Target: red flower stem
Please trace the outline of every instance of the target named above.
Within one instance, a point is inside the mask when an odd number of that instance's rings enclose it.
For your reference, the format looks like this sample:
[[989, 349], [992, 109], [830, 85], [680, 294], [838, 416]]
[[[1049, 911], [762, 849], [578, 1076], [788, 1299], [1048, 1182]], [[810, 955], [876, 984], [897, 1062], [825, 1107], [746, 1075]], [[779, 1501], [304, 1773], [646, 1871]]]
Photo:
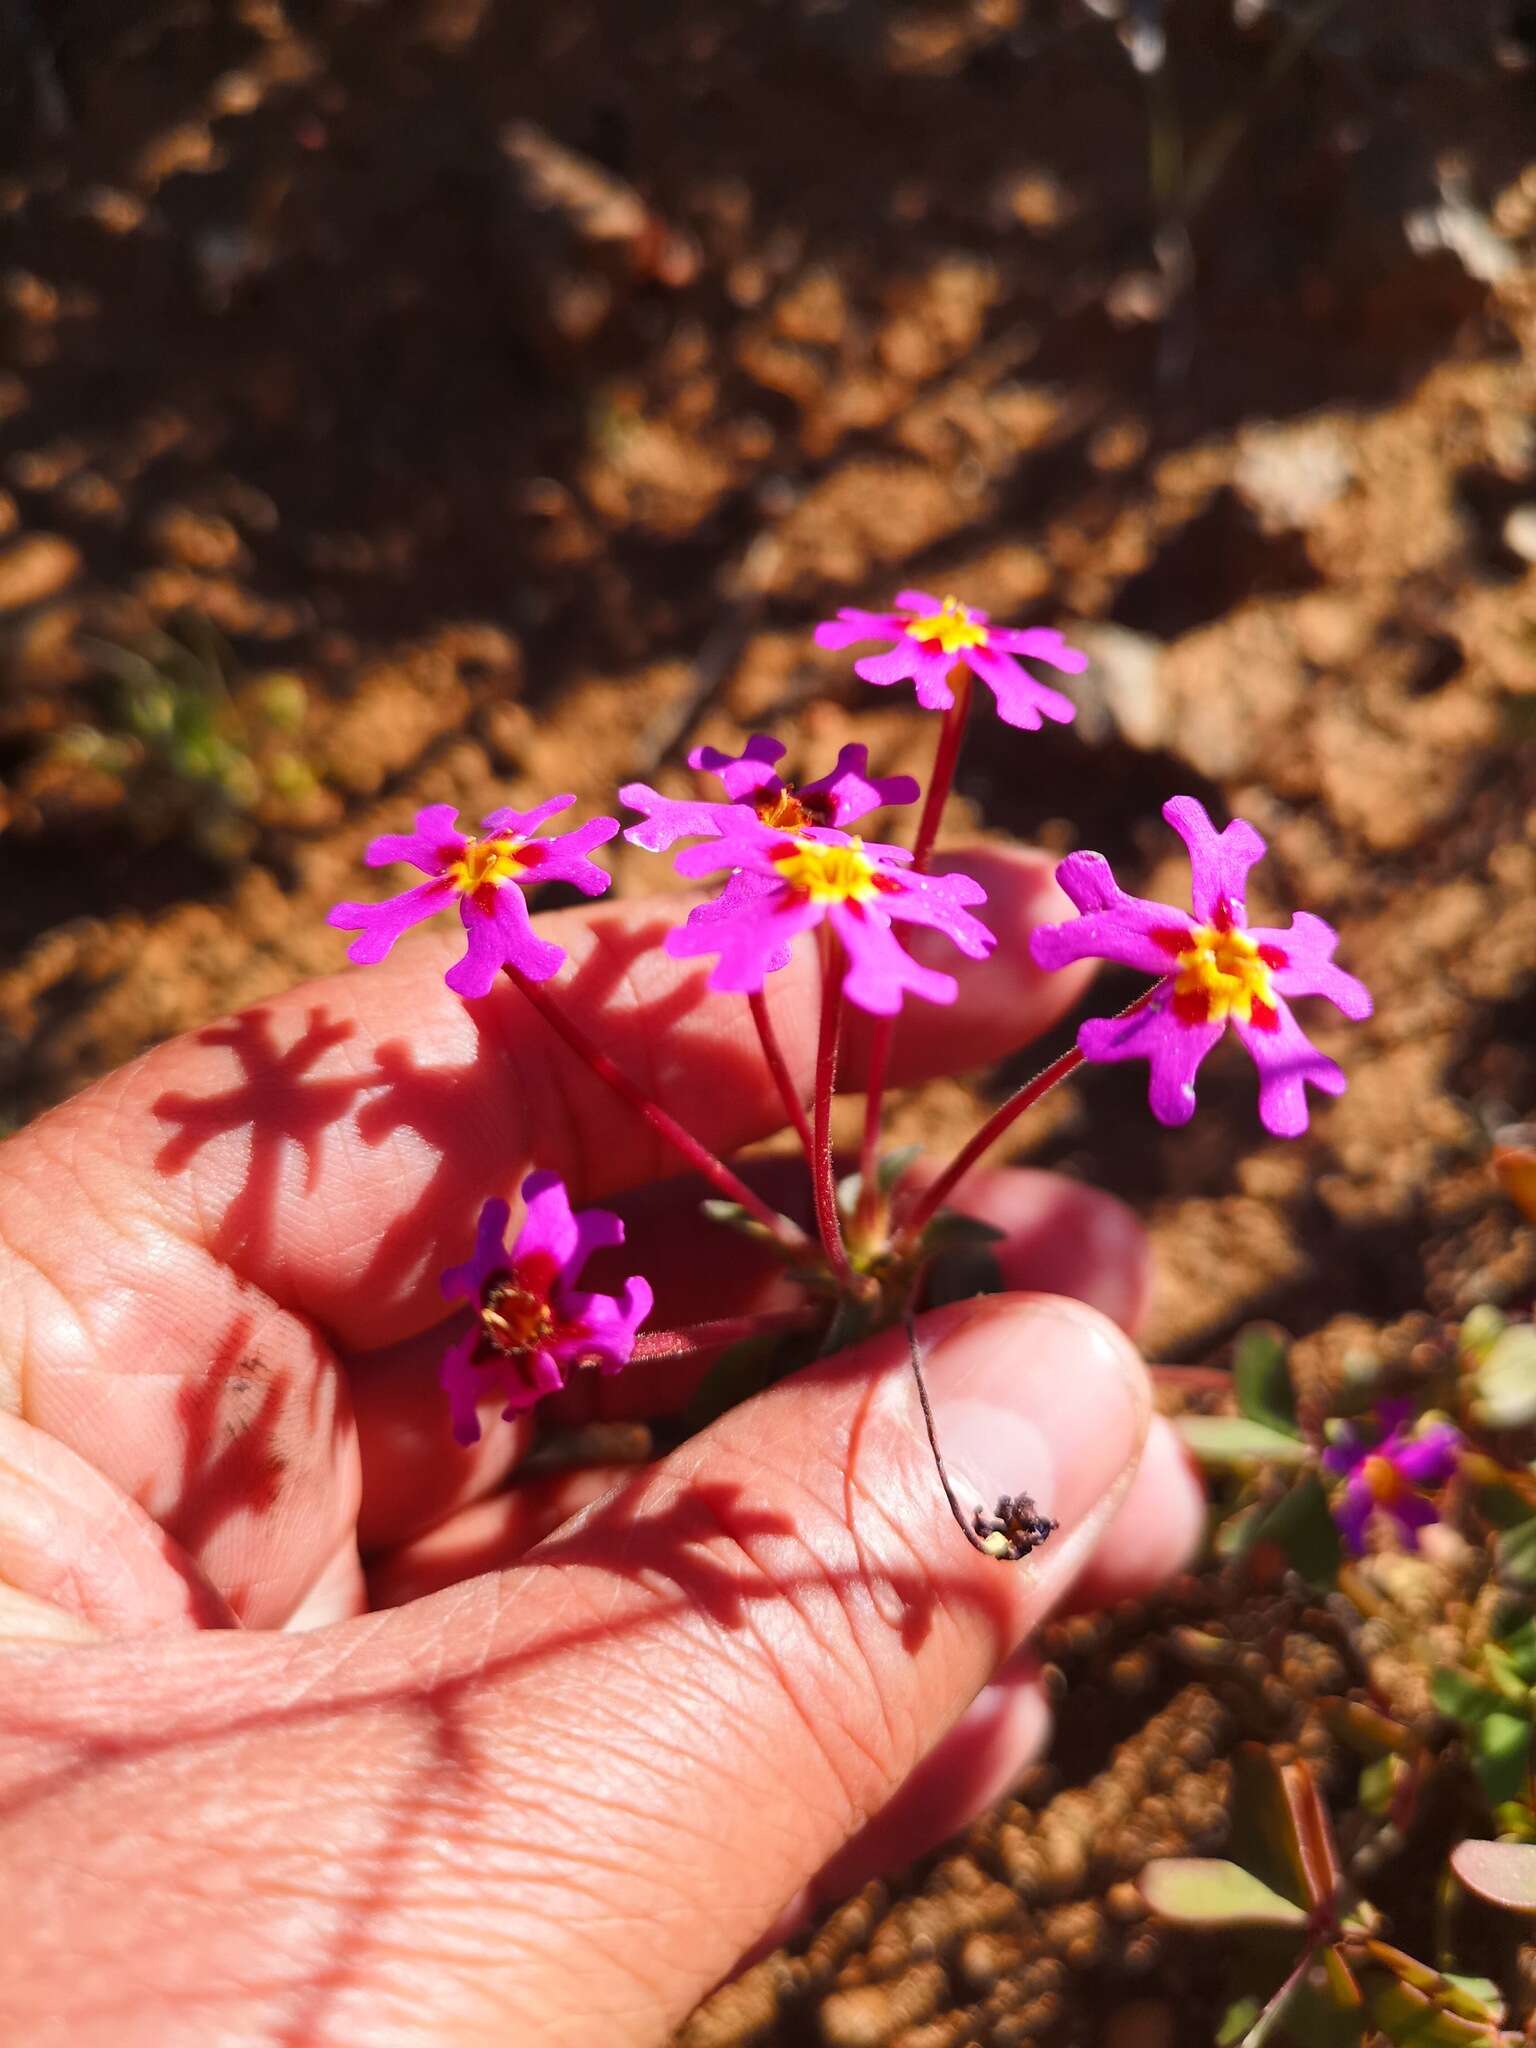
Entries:
[[914, 843], [913, 867], [918, 871], [925, 870], [936, 838], [944, 807], [951, 789], [965, 731], [973, 689], [973, 679], [970, 669], [958, 663], [954, 671], [953, 702], [944, 715], [931, 776]]
[[759, 990], [748, 997], [766, 1063], [777, 1087], [789, 1121], [799, 1136], [808, 1164], [814, 1156], [814, 1139], [811, 1125], [775, 1032], [765, 997]]
[[717, 1351], [749, 1338], [792, 1332], [811, 1327], [825, 1316], [825, 1309], [808, 1307], [707, 1321], [673, 1330], [646, 1332], [637, 1337], [631, 1355], [631, 1362], [685, 1359]]
[[731, 1168], [631, 1080], [552, 999], [543, 983], [533, 982], [508, 962], [503, 970], [566, 1045], [723, 1196], [741, 1206], [780, 1243], [800, 1255], [809, 1242], [799, 1228], [764, 1201]]
[[[1006, 1130], [1022, 1115], [1073, 1073], [1086, 1057], [1075, 1045], [1045, 1068], [1000, 1105], [922, 1195], [901, 1229], [903, 1242], [913, 1245], [955, 1188]], [[1150, 1001], [1164, 983], [1159, 981], [1116, 1015], [1116, 1020], [1132, 1015]]]
[[822, 991], [813, 1109], [814, 1125], [811, 1165], [817, 1225], [827, 1263], [840, 1284], [852, 1286], [854, 1278], [844, 1242], [837, 1207], [830, 1129], [841, 1031], [844, 966], [829, 928], [824, 923], [820, 931]]
[[862, 1242], [873, 1229], [881, 1207], [878, 1180], [879, 1145], [885, 1081], [895, 1023], [895, 1016], [876, 1018], [871, 1031], [866, 1086], [866, 1101], [860, 1164], [860, 1192], [854, 1225]]

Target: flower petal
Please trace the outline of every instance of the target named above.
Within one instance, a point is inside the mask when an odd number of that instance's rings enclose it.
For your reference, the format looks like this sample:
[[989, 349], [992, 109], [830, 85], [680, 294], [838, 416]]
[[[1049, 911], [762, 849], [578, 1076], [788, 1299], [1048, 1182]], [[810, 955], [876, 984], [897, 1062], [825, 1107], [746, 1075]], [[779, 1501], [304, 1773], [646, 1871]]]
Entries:
[[564, 949], [534, 936], [523, 891], [515, 882], [504, 882], [460, 898], [460, 911], [468, 942], [466, 954], [445, 975], [446, 986], [462, 997], [473, 1000], [488, 994], [501, 967], [510, 964], [533, 981], [544, 981], [556, 973], [566, 957]]
[[481, 829], [485, 837], [531, 835], [549, 818], [570, 808], [577, 801], [574, 792], [552, 796], [526, 812], [504, 807], [493, 811], [482, 820]]
[[1045, 628], [1018, 629], [991, 627], [989, 631], [989, 646], [1003, 652], [1040, 660], [1066, 674], [1081, 674], [1089, 665], [1089, 656], [1083, 651], [1070, 645], [1058, 630]]
[[794, 937], [820, 923], [826, 906], [803, 899], [777, 886], [764, 894], [753, 893], [733, 904], [730, 914], [705, 920], [693, 915], [685, 925], [668, 933], [664, 948], [673, 958], [691, 958], [714, 953], [720, 957], [708, 984], [715, 991], [753, 993], [761, 989], [765, 975], [787, 958]]
[[1345, 1545], [1354, 1556], [1364, 1555], [1368, 1527], [1374, 1506], [1374, 1500], [1369, 1487], [1363, 1479], [1352, 1480], [1333, 1504], [1333, 1515]]
[[888, 918], [872, 905], [847, 902], [828, 905], [828, 919], [842, 943], [848, 960], [843, 992], [848, 1000], [871, 1014], [889, 1016], [899, 1012], [905, 992], [939, 1003], [952, 1003], [959, 989], [953, 976], [921, 965], [906, 951], [893, 932]]
[[373, 839], [365, 850], [364, 861], [367, 866], [378, 867], [401, 862], [410, 863], [429, 875], [438, 876], [452, 860], [459, 857], [468, 843], [466, 835], [456, 828], [457, 808], [445, 803], [425, 807], [416, 813], [413, 832], [403, 834], [384, 834]]
[[592, 848], [613, 838], [621, 830], [617, 819], [597, 816], [569, 832], [536, 842], [527, 850], [525, 872], [528, 884], [536, 885], [548, 881], [561, 881], [571, 884], [589, 897], [603, 894], [611, 887], [613, 878], [606, 870], [585, 857]]
[[1074, 920], [1036, 929], [1030, 940], [1031, 955], [1040, 967], [1053, 971], [1082, 958], [1103, 958], [1162, 977], [1172, 969], [1176, 950], [1174, 935], [1188, 934], [1193, 926], [1188, 914], [1172, 906], [1131, 896], [1121, 890], [1106, 859], [1097, 853], [1085, 851], [1071, 855], [1056, 867], [1056, 881], [1082, 914]]
[[1246, 872], [1266, 853], [1266, 844], [1255, 828], [1242, 819], [1234, 819], [1218, 834], [1202, 804], [1190, 796], [1176, 796], [1163, 805], [1163, 817], [1184, 841], [1191, 859], [1191, 900], [1195, 916], [1200, 922], [1239, 927], [1245, 923]]
[[495, 1197], [483, 1203], [477, 1223], [475, 1247], [469, 1262], [444, 1270], [438, 1283], [446, 1300], [466, 1299], [478, 1301], [488, 1279], [495, 1273], [506, 1268], [508, 1261], [505, 1239], [510, 1213], [508, 1202]]
[[753, 734], [739, 756], [733, 756], [711, 746], [697, 746], [687, 756], [689, 768], [715, 775], [722, 782], [731, 801], [741, 802], [760, 790], [783, 783], [774, 765], [785, 753], [785, 744], [767, 734]]
[[1330, 1095], [1340, 1095], [1346, 1087], [1346, 1078], [1337, 1064], [1313, 1046], [1285, 1002], [1278, 999], [1271, 1013], [1274, 1023], [1266, 1028], [1256, 1020], [1246, 1024], [1234, 1020], [1234, 1030], [1258, 1067], [1260, 1120], [1273, 1136], [1297, 1137], [1308, 1128], [1307, 1083]]
[[1150, 1065], [1149, 1102], [1155, 1116], [1163, 1125], [1174, 1126], [1188, 1122], [1196, 1106], [1194, 1082], [1200, 1063], [1223, 1035], [1223, 1023], [1193, 1024], [1180, 1019], [1165, 999], [1122, 1017], [1087, 1021], [1080, 1029], [1077, 1043], [1087, 1058], [1103, 1064], [1145, 1057]]
[[903, 774], [874, 779], [868, 776], [868, 747], [861, 743], [852, 743], [841, 748], [833, 771], [818, 780], [798, 786], [797, 793], [801, 798], [825, 798], [830, 806], [833, 825], [840, 829], [882, 806], [915, 802], [921, 790], [915, 778]]
[[1404, 1494], [1384, 1510], [1398, 1528], [1405, 1547], [1411, 1551], [1419, 1548], [1418, 1531], [1439, 1520], [1438, 1510], [1433, 1503], [1415, 1494]]
[[452, 1434], [459, 1444], [466, 1447], [480, 1440], [481, 1430], [477, 1409], [479, 1402], [495, 1383], [485, 1368], [474, 1361], [481, 1334], [477, 1323], [444, 1353], [439, 1370], [439, 1382], [448, 1397]]
[[[897, 593], [895, 602], [901, 611], [921, 617], [940, 612], [942, 604], [941, 599], [932, 593], [915, 589], [905, 589]], [[987, 616], [973, 607], [969, 610], [974, 618], [984, 621]]]
[[955, 700], [947, 678], [956, 661], [955, 656], [945, 654], [936, 644], [932, 647], [905, 637], [887, 653], [864, 658], [854, 663], [854, 672], [864, 680], [882, 687], [909, 679], [914, 682], [919, 703], [926, 709], [948, 709]]
[[1022, 730], [1038, 730], [1046, 717], [1057, 723], [1069, 723], [1076, 717], [1076, 707], [1069, 698], [1033, 677], [1008, 653], [986, 646], [974, 646], [963, 649], [960, 658], [993, 691], [999, 715], [1005, 723]]
[[845, 607], [840, 609], [836, 619], [822, 622], [815, 629], [813, 637], [816, 645], [828, 649], [841, 649], [865, 640], [898, 638], [904, 636], [907, 622], [899, 613], [878, 613], [858, 608]]
[[680, 837], [716, 837], [722, 829], [721, 818], [742, 812], [743, 807], [712, 800], [669, 799], [642, 783], [630, 783], [618, 791], [622, 803], [643, 814], [646, 822], [625, 829], [624, 839], [649, 851], [667, 851]]
[[327, 916], [326, 923], [341, 930], [357, 930], [360, 934], [347, 949], [348, 958], [358, 964], [375, 964], [384, 959], [405, 932], [454, 903], [457, 892], [448, 880], [438, 879], [419, 884], [398, 895], [376, 903], [345, 901], [334, 906]]
[[590, 1361], [607, 1375], [628, 1364], [639, 1327], [652, 1311], [654, 1301], [651, 1286], [642, 1276], [630, 1276], [618, 1297], [600, 1293], [568, 1293], [561, 1308], [569, 1330], [561, 1336], [560, 1350], [571, 1362]]
[[1289, 929], [1252, 927], [1250, 935], [1259, 945], [1276, 948], [1285, 955], [1287, 965], [1274, 971], [1273, 984], [1278, 993], [1289, 998], [1316, 995], [1331, 1001], [1345, 1016], [1358, 1021], [1373, 1014], [1373, 1002], [1370, 993], [1358, 979], [1333, 964], [1332, 957], [1338, 934], [1323, 920], [1307, 912], [1297, 912]]
[[1460, 1432], [1452, 1423], [1436, 1424], [1394, 1452], [1391, 1460], [1397, 1470], [1414, 1485], [1429, 1490], [1437, 1489], [1456, 1471], [1463, 1439]]
[[889, 919], [905, 921], [943, 932], [962, 952], [972, 959], [986, 959], [997, 943], [992, 931], [964, 907], [966, 903], [986, 900], [985, 892], [973, 878], [960, 874], [936, 875], [904, 872], [898, 876], [886, 877], [891, 886], [880, 896], [878, 908]]

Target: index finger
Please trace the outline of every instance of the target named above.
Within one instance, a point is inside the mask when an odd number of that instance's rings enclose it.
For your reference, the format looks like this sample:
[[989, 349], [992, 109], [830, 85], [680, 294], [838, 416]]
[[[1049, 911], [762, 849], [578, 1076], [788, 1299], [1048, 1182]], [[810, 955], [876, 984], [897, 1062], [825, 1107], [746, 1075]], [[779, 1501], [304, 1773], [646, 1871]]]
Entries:
[[[442, 1314], [435, 1275], [460, 1254], [480, 1200], [512, 1192], [532, 1164], [561, 1172], [579, 1203], [677, 1169], [666, 1147], [553, 1033], [510, 984], [473, 1003], [453, 997], [440, 978], [458, 949], [447, 930], [401, 945], [389, 962], [318, 981], [153, 1052], [39, 1120], [7, 1145], [6, 1240], [70, 1300], [89, 1301], [107, 1230], [125, 1247], [165, 1240], [208, 1253], [279, 1306], [313, 1319], [344, 1349], [376, 1348], [427, 1326]], [[571, 955], [551, 991], [591, 1036], [704, 1142], [725, 1153], [771, 1133], [784, 1118], [744, 1000], [706, 993], [704, 973], [663, 953], [660, 939], [680, 918], [679, 898], [547, 913], [536, 924]], [[891, 1073], [904, 1082], [1001, 1056], [1051, 1023], [1082, 989], [1078, 973], [1042, 974], [1028, 955], [1029, 931], [1068, 914], [1044, 856], [987, 849], [964, 860], [989, 890], [988, 919], [1000, 943], [989, 963], [958, 962], [960, 995], [953, 1009], [909, 1004], [896, 1031]], [[792, 1074], [809, 1088], [818, 1004], [817, 948], [805, 944], [765, 990]], [[67, 1196], [57, 1171], [68, 1160]]]

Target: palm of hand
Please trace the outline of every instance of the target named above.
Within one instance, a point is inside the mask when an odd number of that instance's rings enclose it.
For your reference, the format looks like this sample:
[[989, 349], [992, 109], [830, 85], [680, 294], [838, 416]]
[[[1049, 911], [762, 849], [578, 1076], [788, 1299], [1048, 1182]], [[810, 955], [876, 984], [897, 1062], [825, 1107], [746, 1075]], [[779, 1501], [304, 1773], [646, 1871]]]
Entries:
[[[927, 1327], [939, 1400], [1033, 1469], [976, 1472], [983, 1491], [1048, 1484], [1064, 1534], [1026, 1570], [999, 1570], [958, 1545], [934, 1483], [898, 1344], [883, 1338], [783, 1384], [646, 1470], [507, 1483], [531, 1436], [525, 1421], [460, 1452], [448, 1441], [434, 1370], [442, 1339], [435, 1273], [460, 1255], [473, 1205], [535, 1164], [559, 1166], [584, 1198], [643, 1188], [669, 1164], [508, 992], [466, 1007], [439, 986], [444, 945], [425, 938], [383, 968], [321, 984], [147, 1057], [25, 1132], [0, 1153], [0, 1458], [0, 1659], [0, 1867], [34, 1910], [0, 2003], [19, 2040], [49, 2021], [71, 2042], [475, 2040], [517, 2019], [520, 2040], [653, 2042], [826, 1871], [832, 1889], [944, 1832], [1003, 1783], [1041, 1731], [1040, 1698], [1010, 1653], [1049, 1604], [1134, 1590], [1174, 1564], [1193, 1533], [1196, 1499], [1160, 1437], [1123, 1503], [1148, 1420], [1145, 1387], [1130, 1351], [1091, 1310], [998, 1301], [942, 1312]], [[657, 920], [629, 905], [548, 919], [576, 963], [571, 994], [614, 1050], [726, 1151], [773, 1128], [775, 1096], [754, 1052], [654, 949]], [[966, 1204], [1001, 1224], [1009, 1284], [1075, 1294], [1126, 1321], [1142, 1287], [1135, 1228], [1110, 1202], [1037, 1176], [979, 1176]], [[773, 1280], [746, 1246], [701, 1242], [691, 1194], [667, 1185], [631, 1195], [628, 1263], [654, 1278], [661, 1321], [692, 1321], [770, 1299]], [[956, 1013], [904, 1022], [896, 1057], [906, 1078], [983, 1061], [1029, 1037], [1076, 993], [1074, 976], [1043, 983], [1020, 942], [967, 975]], [[677, 1369], [641, 1366], [563, 1398], [568, 1416], [659, 1414], [687, 1396]], [[1058, 909], [1040, 864], [990, 856], [995, 912], [1023, 932]], [[781, 1033], [798, 1071], [808, 1066], [814, 956], [773, 979]], [[983, 1685], [959, 1738], [933, 1752]]]

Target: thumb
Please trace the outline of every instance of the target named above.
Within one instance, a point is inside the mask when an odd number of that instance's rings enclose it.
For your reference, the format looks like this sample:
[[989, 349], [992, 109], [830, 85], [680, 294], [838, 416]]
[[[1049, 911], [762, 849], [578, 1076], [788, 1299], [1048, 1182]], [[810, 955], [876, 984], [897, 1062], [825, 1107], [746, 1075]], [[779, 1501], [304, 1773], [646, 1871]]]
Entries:
[[[479, 2040], [510, 2024], [529, 2048], [593, 2039], [625, 2048], [657, 2042], [727, 1972], [817, 1871], [879, 1811], [1078, 1572], [1130, 1482], [1148, 1423], [1148, 1383], [1126, 1339], [1091, 1308], [1050, 1297], [1011, 1296], [936, 1311], [921, 1324], [936, 1421], [962, 1501], [1027, 1491], [1061, 1526], [1036, 1555], [1010, 1566], [969, 1549], [951, 1520], [933, 1471], [901, 1332], [887, 1332], [740, 1407], [503, 1572], [306, 1636], [210, 1635], [13, 1656], [0, 1709], [1, 1884], [48, 1874], [21, 1978], [0, 1994], [0, 2014], [64, 2013], [134, 1982], [134, 2020], [113, 2041], [175, 2043], [187, 1970], [251, 2030], [299, 1984], [315, 1992], [308, 2039], [398, 2021], [430, 1968], [430, 1999], [391, 2039]], [[110, 1884], [124, 1911], [104, 1919], [69, 1909]]]
[[[616, 1633], [593, 1657], [623, 1663], [621, 1697], [586, 1704], [585, 1723], [599, 1754], [589, 1796], [616, 1802], [641, 1890], [664, 1868], [676, 1913], [645, 1931], [645, 1966], [653, 1969], [676, 1941], [677, 2017], [771, 1925], [783, 1907], [887, 1802], [1082, 1570], [1134, 1475], [1151, 1409], [1144, 1367], [1123, 1335], [1093, 1309], [1055, 1297], [1014, 1296], [960, 1304], [919, 1324], [936, 1430], [962, 1508], [1025, 1492], [1061, 1526], [1027, 1562], [1003, 1564], [971, 1550], [952, 1521], [931, 1458], [902, 1330], [891, 1330], [742, 1406], [528, 1556], [558, 1577], [550, 1597], [565, 1599], [568, 1575], [620, 1570], [652, 1605], [635, 1646]], [[646, 1732], [649, 1751], [604, 1742], [603, 1723]]]

